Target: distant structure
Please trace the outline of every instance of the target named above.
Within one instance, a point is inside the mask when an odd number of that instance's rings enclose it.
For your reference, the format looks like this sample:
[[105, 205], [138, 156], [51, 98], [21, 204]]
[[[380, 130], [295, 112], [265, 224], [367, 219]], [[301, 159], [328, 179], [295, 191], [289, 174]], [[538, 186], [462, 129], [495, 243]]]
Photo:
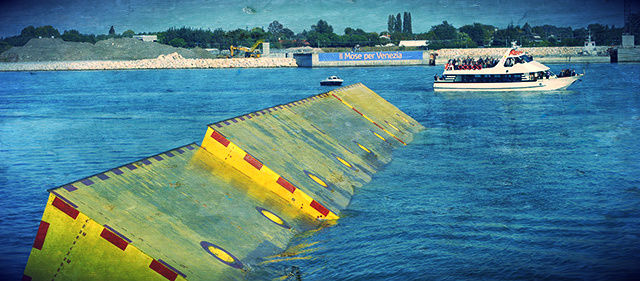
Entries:
[[597, 53], [596, 42], [592, 39], [591, 34], [589, 31], [588, 39], [586, 40], [585, 41], [583, 51], [586, 54], [593, 54]]
[[400, 47], [419, 47], [428, 46], [427, 40], [401, 40], [399, 44]]
[[622, 38], [622, 43], [621, 47], [624, 48], [635, 48], [634, 42], [635, 36], [633, 35], [623, 35]]
[[157, 35], [134, 35], [133, 38], [146, 42], [157, 42]]

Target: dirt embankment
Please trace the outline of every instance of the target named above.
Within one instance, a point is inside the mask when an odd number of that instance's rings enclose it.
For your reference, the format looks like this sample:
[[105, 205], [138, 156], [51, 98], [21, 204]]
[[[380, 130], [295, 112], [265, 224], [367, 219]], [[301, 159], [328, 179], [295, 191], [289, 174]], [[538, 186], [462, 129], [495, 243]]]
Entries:
[[45, 38], [47, 39], [32, 39], [24, 47], [14, 47], [0, 55], [0, 71], [46, 71], [69, 70], [112, 70], [135, 69], [165, 69], [188, 68], [223, 68], [294, 67], [298, 66], [293, 58], [248, 58], [214, 59], [214, 56], [204, 49], [191, 49], [177, 48], [156, 43], [142, 41], [130, 38], [104, 40], [93, 44], [88, 43], [66, 42], [60, 39]]

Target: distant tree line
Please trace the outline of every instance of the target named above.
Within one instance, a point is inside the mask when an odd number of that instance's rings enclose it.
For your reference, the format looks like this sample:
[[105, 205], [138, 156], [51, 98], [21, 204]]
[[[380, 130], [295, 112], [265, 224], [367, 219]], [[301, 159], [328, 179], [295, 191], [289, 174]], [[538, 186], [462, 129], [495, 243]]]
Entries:
[[[320, 20], [309, 29], [296, 34], [276, 20], [270, 23], [266, 31], [261, 27], [225, 31], [221, 29], [198, 29], [187, 27], [177, 28], [173, 27], [165, 31], [139, 34], [157, 34], [159, 43], [180, 47], [193, 48], [197, 47], [227, 49], [231, 46], [252, 46], [258, 39], [271, 43], [272, 48], [283, 48], [307, 46], [320, 47], [339, 47], [374, 46], [392, 44], [396, 45], [402, 40], [429, 40], [429, 49], [452, 48], [499, 47], [509, 46], [513, 40], [524, 46], [582, 46], [589, 33], [599, 46], [620, 45], [623, 28], [598, 24], [591, 24], [585, 28], [557, 27], [552, 25], [532, 26], [526, 23], [522, 26], [509, 24], [505, 29], [479, 23], [468, 24], [457, 28], [445, 21], [440, 24], [431, 26], [429, 30], [422, 33], [414, 33], [411, 14], [405, 11], [403, 14], [389, 15], [387, 23], [387, 30], [379, 33], [365, 31], [359, 28], [346, 27], [342, 35], [336, 34], [332, 26], [324, 20]], [[10, 37], [0, 38], [0, 51], [4, 51], [14, 46], [24, 46], [31, 38], [60, 38], [66, 41], [94, 43], [98, 41], [113, 38], [131, 37], [136, 33], [130, 29], [119, 35], [112, 25], [106, 35], [82, 34], [75, 29], [65, 30], [61, 35], [58, 30], [49, 25], [38, 27], [28, 26], [23, 29], [20, 35]], [[636, 45], [640, 40], [640, 14], [635, 13], [631, 17], [629, 32], [636, 35]]]
[[73, 29], [69, 30], [65, 30], [62, 34], [56, 29], [50, 25], [38, 27], [28, 26], [22, 30], [20, 35], [10, 37], [0, 38], [0, 52], [7, 50], [13, 46], [23, 46], [30, 40], [36, 38], [60, 38], [65, 41], [94, 43], [111, 38], [115, 38], [132, 37], [136, 33], [130, 29], [120, 34], [116, 34], [114, 27], [112, 25], [107, 35], [82, 34], [77, 30]]

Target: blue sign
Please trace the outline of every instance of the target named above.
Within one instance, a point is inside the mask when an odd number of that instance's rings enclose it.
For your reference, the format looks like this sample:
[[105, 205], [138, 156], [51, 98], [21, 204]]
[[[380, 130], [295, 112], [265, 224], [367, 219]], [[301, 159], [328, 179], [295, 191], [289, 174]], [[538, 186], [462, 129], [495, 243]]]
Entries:
[[318, 61], [365, 61], [388, 60], [423, 60], [423, 51], [398, 51], [396, 52], [359, 52], [337, 53], [318, 53]]

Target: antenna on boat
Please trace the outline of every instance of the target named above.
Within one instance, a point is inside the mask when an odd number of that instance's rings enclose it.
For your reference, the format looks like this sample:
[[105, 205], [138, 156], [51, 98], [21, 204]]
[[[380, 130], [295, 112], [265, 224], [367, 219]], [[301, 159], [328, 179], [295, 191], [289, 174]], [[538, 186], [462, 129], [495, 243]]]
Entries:
[[520, 46], [517, 45], [517, 41], [513, 41], [511, 42], [513, 50], [514, 49], [516, 49]]

